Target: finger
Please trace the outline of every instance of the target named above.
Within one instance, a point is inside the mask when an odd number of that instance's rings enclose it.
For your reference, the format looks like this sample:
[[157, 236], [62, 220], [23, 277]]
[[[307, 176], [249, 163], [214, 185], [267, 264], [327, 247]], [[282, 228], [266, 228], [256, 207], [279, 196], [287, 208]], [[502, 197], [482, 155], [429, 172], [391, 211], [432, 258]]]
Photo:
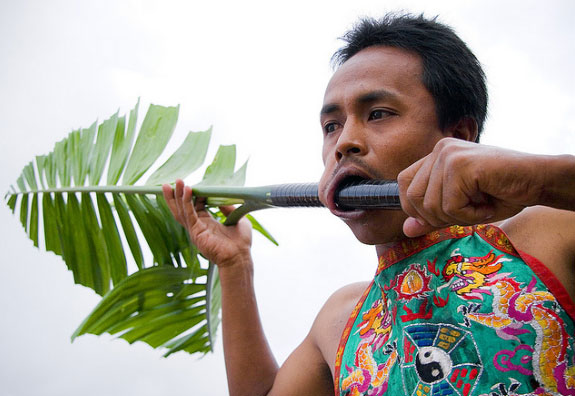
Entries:
[[457, 188], [454, 188], [450, 195], [446, 210], [459, 220], [461, 224], [476, 224], [486, 222], [494, 217], [495, 213], [495, 208], [489, 196], [479, 191], [472, 186], [468, 186], [465, 180], [461, 180], [460, 184], [456, 184]]
[[182, 196], [180, 202], [181, 208], [185, 221], [186, 227], [189, 231], [195, 225], [198, 219], [198, 214], [196, 210], [194, 202], [192, 189], [188, 186], [183, 187]]
[[170, 210], [174, 216], [178, 213], [176, 213], [176, 208], [174, 200], [174, 191], [172, 187], [168, 184], [163, 184], [162, 187], [163, 196], [165, 201], [170, 209]]
[[181, 198], [183, 195], [184, 184], [183, 180], [179, 179], [178, 179], [175, 181], [174, 196], [177, 199], [181, 199]]
[[[415, 163], [412, 169], [415, 172], [411, 182], [406, 191], [406, 206], [408, 206], [408, 215], [415, 218], [419, 219], [421, 223], [427, 223], [437, 228], [446, 222], [441, 217], [441, 199], [438, 199], [437, 194], [438, 187], [435, 183], [435, 188], [431, 191], [429, 190], [430, 184], [433, 180], [432, 178], [437, 177], [437, 163], [436, 158], [432, 153], [421, 160]], [[439, 183], [439, 190], [442, 188]]]
[[205, 197], [195, 197], [194, 200], [194, 207], [198, 215], [205, 211], [206, 209], [206, 202], [207, 198]]
[[193, 228], [200, 223], [202, 228], [212, 222], [217, 225], [218, 223], [206, 209], [205, 202], [206, 204], [206, 198], [202, 197], [198, 198], [193, 196], [193, 188], [186, 186], [183, 191], [182, 201], [182, 207], [186, 220], [188, 228], [191, 232]]
[[413, 192], [410, 189], [413, 183], [414, 178], [419, 170], [423, 165], [425, 158], [422, 158], [398, 174], [398, 184], [400, 197], [400, 201], [403, 211], [410, 216], [414, 217], [418, 217], [418, 212], [413, 204], [412, 200], [410, 196]]
[[170, 210], [175, 219], [180, 223], [180, 214], [177, 205], [174, 188], [168, 184], [162, 184], [162, 190], [164, 199]]
[[438, 228], [459, 223], [457, 219], [451, 215], [448, 204], [452, 203], [453, 195], [453, 190], [451, 185], [445, 175], [445, 163], [442, 156], [438, 156], [430, 171], [427, 188], [422, 205], [422, 211], [420, 213], [426, 222], [434, 227]]
[[184, 186], [181, 200], [182, 206], [185, 210], [186, 212], [186, 209], [190, 208], [194, 209], [194, 205], [195, 205], [194, 201], [192, 188], [188, 186]]
[[175, 199], [174, 198], [174, 192], [172, 187], [168, 184], [164, 184], [163, 183], [162, 188], [163, 195], [166, 201]]
[[[437, 181], [440, 174], [440, 165], [436, 164], [436, 158], [432, 153], [413, 164], [398, 176], [398, 180], [400, 191], [400, 198], [403, 210], [410, 216], [404, 223], [403, 231], [406, 236], [411, 237], [419, 236], [441, 227], [446, 223], [446, 219], [441, 215], [442, 195], [442, 184]], [[432, 187], [429, 192], [431, 183]]]
[[182, 180], [181, 179], [177, 179], [175, 183], [175, 187], [174, 192], [175, 203], [178, 215], [178, 221], [181, 223], [185, 222], [185, 215], [182, 203], [183, 194], [184, 190], [184, 184]]

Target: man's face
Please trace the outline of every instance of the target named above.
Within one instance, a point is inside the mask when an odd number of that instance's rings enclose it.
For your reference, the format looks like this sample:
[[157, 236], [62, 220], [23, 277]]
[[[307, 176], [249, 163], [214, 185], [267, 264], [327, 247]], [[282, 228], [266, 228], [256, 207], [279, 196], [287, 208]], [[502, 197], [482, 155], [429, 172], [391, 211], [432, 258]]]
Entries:
[[333, 213], [343, 219], [361, 242], [369, 244], [381, 244], [393, 241], [403, 236], [402, 225], [406, 215], [401, 211], [343, 211], [338, 209], [334, 202], [334, 195], [341, 184], [352, 179], [380, 179], [395, 180], [400, 171], [431, 152], [436, 143], [446, 135], [439, 129], [433, 98], [422, 83], [422, 66], [419, 56], [397, 48], [377, 46], [362, 50], [347, 61], [338, 69], [327, 86], [320, 118], [324, 136], [323, 149], [324, 172], [320, 181], [319, 191], [320, 199]]

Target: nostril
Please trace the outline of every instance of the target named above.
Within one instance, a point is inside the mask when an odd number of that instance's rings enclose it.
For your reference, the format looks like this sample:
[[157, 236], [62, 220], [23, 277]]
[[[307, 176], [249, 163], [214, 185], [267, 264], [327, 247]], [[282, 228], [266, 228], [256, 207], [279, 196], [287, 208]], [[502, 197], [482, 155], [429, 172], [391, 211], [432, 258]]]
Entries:
[[345, 156], [350, 156], [361, 155], [363, 151], [362, 151], [360, 147], [354, 146], [352, 146], [347, 148], [335, 151], [336, 157], [338, 161], [342, 159]]

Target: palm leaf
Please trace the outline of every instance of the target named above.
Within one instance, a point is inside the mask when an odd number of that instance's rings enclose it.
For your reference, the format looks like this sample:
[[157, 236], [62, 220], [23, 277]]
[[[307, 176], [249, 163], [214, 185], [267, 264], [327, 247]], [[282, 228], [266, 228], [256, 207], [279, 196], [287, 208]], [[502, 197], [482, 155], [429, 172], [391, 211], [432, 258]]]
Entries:
[[[83, 334], [114, 334], [130, 342], [143, 341], [155, 348], [160, 347], [167, 349], [165, 356], [182, 350], [192, 353], [204, 353], [213, 349], [214, 335], [218, 326], [221, 298], [216, 267], [202, 258], [190, 241], [184, 228], [175, 221], [160, 193], [159, 183], [172, 183], [176, 178], [184, 178], [201, 166], [205, 159], [212, 130], [189, 133], [180, 147], [161, 165], [155, 170], [143, 185], [135, 185], [153, 166], [164, 150], [175, 128], [180, 108], [150, 105], [138, 133], [136, 133], [139, 101], [127, 118], [116, 113], [98, 125], [97, 121], [88, 128], [75, 130], [55, 145], [53, 152], [40, 156], [25, 166], [14, 187], [6, 195], [7, 204], [14, 214], [18, 213], [23, 227], [34, 244], [63, 257], [76, 282], [92, 289], [104, 297], [74, 333], [72, 339]], [[204, 186], [224, 185], [241, 186], [245, 181], [246, 163], [235, 172], [235, 146], [221, 146], [199, 183]], [[251, 217], [255, 228], [275, 243], [272, 237]], [[215, 217], [225, 222], [223, 214], [215, 208], [210, 210]], [[100, 185], [101, 177], [107, 172], [106, 185]], [[224, 199], [217, 199], [215, 204], [226, 203]], [[123, 185], [116, 185], [121, 178]]]

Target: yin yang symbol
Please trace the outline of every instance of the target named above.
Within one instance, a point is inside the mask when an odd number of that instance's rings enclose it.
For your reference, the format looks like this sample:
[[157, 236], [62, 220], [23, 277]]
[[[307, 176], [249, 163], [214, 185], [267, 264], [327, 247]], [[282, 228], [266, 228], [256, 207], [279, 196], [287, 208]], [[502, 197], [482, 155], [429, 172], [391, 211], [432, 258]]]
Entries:
[[416, 355], [415, 364], [417, 373], [422, 382], [429, 384], [437, 383], [442, 380], [450, 374], [452, 367], [452, 362], [450, 356], [443, 350], [436, 347], [421, 347]]

